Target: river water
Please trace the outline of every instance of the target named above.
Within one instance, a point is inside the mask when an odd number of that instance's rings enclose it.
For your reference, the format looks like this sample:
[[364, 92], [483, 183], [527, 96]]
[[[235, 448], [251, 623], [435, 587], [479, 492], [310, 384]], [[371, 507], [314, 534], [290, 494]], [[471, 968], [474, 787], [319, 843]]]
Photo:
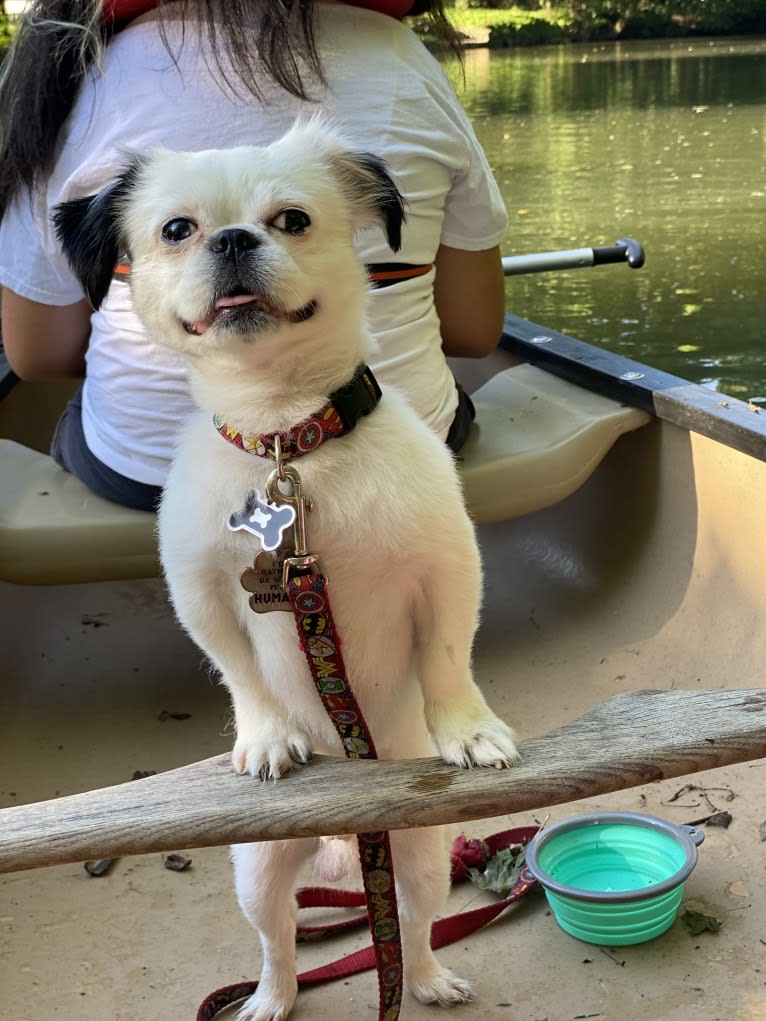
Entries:
[[766, 292], [766, 39], [683, 40], [546, 47], [521, 50], [471, 50], [465, 58], [465, 86], [456, 64], [447, 62], [448, 72], [484, 146], [507, 203], [511, 221], [503, 255], [610, 244], [622, 236], [634, 236], [646, 247], [647, 263], [637, 272], [620, 265], [509, 278], [506, 283], [508, 308], [522, 316], [740, 398], [766, 398]]

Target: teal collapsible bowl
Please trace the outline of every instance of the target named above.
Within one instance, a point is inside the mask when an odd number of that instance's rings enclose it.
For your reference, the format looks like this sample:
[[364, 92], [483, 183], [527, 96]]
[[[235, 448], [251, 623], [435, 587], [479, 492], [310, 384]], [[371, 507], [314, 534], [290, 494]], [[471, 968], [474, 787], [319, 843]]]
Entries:
[[526, 849], [526, 866], [542, 886], [555, 919], [564, 931], [588, 943], [625, 946], [648, 941], [665, 932], [675, 919], [683, 891], [683, 885], [697, 862], [697, 848], [705, 836], [692, 826], [678, 826], [655, 817], [638, 813], [616, 812], [580, 815], [539, 830]]

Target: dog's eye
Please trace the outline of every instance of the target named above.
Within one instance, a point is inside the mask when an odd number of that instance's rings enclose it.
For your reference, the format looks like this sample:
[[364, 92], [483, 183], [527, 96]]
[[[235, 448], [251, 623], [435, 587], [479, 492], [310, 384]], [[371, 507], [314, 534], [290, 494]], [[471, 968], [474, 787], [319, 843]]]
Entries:
[[304, 233], [311, 223], [310, 217], [303, 210], [295, 208], [289, 208], [280, 212], [272, 221], [272, 225], [279, 230], [292, 235], [299, 235]]
[[164, 225], [162, 229], [162, 239], [172, 244], [176, 244], [187, 239], [195, 233], [197, 229], [197, 225], [191, 220], [186, 218], [175, 218]]

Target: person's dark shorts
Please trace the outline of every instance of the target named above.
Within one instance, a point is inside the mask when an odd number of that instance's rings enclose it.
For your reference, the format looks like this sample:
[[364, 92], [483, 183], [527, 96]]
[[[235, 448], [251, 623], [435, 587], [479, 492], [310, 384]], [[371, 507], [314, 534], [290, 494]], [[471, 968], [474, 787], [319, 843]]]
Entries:
[[460, 384], [456, 383], [458, 394], [458, 406], [451, 426], [446, 439], [446, 444], [453, 453], [458, 453], [468, 437], [472, 423], [475, 419], [475, 408], [471, 399]]
[[51, 455], [57, 464], [81, 480], [91, 491], [108, 500], [138, 510], [153, 511], [157, 509], [162, 492], [161, 487], [141, 483], [121, 475], [104, 464], [92, 454], [86, 443], [82, 426], [82, 387], [80, 387], [67, 405], [56, 426], [51, 445]]

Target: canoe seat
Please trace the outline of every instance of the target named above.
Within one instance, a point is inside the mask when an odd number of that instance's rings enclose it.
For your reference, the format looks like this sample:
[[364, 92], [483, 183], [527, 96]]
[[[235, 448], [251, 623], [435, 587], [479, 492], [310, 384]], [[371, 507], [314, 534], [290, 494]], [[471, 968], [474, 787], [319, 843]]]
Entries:
[[[551, 505], [572, 493], [587, 479], [619, 435], [649, 421], [646, 413], [581, 389], [526, 363], [500, 372], [474, 394], [478, 419], [459, 457], [468, 509], [478, 523], [506, 520]], [[159, 574], [154, 514], [127, 509], [97, 497], [72, 476], [58, 468], [49, 456], [8, 439], [0, 439], [0, 579], [17, 583], [54, 584], [149, 577]]]
[[470, 436], [459, 453], [466, 503], [473, 519], [479, 524], [506, 520], [553, 505], [575, 492], [589, 477], [620, 435], [646, 424], [651, 418], [646, 412], [599, 395], [561, 379], [531, 364], [520, 364], [497, 374], [472, 395], [477, 414]]

